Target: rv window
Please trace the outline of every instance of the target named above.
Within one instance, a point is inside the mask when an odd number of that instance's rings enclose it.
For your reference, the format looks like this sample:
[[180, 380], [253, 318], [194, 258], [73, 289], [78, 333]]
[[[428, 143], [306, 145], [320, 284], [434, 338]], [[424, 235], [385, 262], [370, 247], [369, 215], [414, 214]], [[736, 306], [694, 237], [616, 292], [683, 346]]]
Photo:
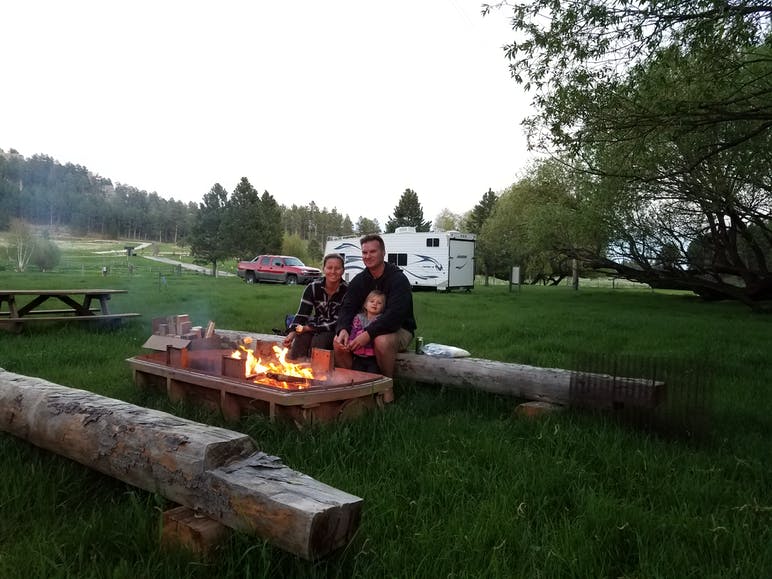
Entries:
[[389, 253], [387, 259], [388, 262], [399, 266], [407, 266], [407, 254], [405, 253], [393, 254], [395, 253]]
[[439, 238], [427, 238], [426, 241], [426, 246], [429, 247], [439, 247]]

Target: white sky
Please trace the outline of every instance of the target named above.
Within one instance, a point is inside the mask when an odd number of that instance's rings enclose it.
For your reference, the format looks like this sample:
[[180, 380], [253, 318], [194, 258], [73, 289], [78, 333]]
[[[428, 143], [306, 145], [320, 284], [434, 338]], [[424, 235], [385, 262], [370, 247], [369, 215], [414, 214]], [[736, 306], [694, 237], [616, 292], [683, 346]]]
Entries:
[[216, 181], [231, 192], [243, 175], [261, 192], [268, 190], [280, 204], [315, 204], [349, 215], [354, 223], [360, 215], [385, 223], [406, 187], [416, 190], [426, 218], [433, 220], [444, 207], [458, 214], [473, 208], [490, 186], [495, 192], [512, 184], [529, 158], [520, 122], [527, 113], [529, 100], [510, 77], [501, 46], [512, 38], [504, 12], [481, 17], [480, 0], [296, 1], [224, 0], [217, 2], [183, 1], [26, 0], [3, 3], [0, 39], [2, 86], [0, 93], [0, 149], [14, 148], [27, 158], [41, 152], [59, 161], [79, 164], [104, 177], [177, 200], [198, 202]]

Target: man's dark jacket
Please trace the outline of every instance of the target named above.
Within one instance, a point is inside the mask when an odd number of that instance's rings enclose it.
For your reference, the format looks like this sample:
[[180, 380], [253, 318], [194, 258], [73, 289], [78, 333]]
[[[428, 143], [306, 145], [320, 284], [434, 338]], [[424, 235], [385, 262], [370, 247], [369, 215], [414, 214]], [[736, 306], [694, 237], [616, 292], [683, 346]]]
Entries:
[[400, 328], [404, 328], [414, 334], [416, 327], [413, 311], [412, 289], [408, 280], [400, 268], [390, 263], [385, 263], [384, 273], [376, 280], [367, 268], [355, 276], [350, 282], [342, 304], [336, 328], [336, 333], [343, 329], [350, 333], [354, 317], [362, 310], [367, 295], [373, 290], [381, 290], [386, 296], [386, 301], [383, 313], [375, 320], [368, 324], [367, 331], [372, 340], [379, 335], [396, 332]]

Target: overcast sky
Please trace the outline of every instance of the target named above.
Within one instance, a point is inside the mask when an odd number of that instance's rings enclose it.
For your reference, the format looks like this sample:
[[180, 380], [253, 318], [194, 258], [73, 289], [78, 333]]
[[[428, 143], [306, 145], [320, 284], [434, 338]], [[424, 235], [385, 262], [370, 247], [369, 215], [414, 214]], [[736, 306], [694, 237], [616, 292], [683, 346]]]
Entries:
[[496, 192], [512, 184], [529, 158], [520, 122], [528, 113], [528, 98], [511, 79], [501, 46], [512, 38], [504, 13], [481, 18], [479, 0], [305, 1], [95, 1], [27, 0], [4, 3], [0, 39], [2, 87], [0, 94], [0, 149], [14, 148], [26, 157], [39, 153], [84, 166], [104, 177], [176, 200], [198, 202], [217, 181], [231, 192], [243, 175], [261, 192], [267, 189], [281, 205], [314, 203], [349, 215], [354, 222], [362, 215], [385, 224], [406, 187], [417, 192], [426, 219], [433, 219], [444, 207], [460, 214], [472, 208], [490, 187]]

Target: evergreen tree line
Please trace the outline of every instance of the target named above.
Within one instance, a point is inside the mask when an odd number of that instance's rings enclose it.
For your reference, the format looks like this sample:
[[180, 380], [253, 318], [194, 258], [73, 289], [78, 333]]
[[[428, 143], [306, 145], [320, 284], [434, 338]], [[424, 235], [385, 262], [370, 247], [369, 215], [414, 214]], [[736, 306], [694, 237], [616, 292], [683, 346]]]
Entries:
[[169, 242], [177, 242], [188, 234], [197, 210], [197, 204], [164, 199], [154, 192], [150, 193], [128, 185], [113, 185], [111, 180], [92, 173], [85, 167], [68, 163], [63, 165], [47, 155], [35, 155], [27, 159], [11, 148], [9, 154], [0, 150], [0, 230], [7, 230], [14, 218], [32, 224], [52, 228], [65, 227], [77, 235]]
[[[13, 149], [8, 152], [0, 151], [0, 230], [7, 231], [14, 220], [51, 229], [67, 228], [75, 235], [175, 243], [189, 245], [194, 225], [200, 221], [200, 211], [207, 208], [206, 203], [184, 202], [164, 198], [129, 185], [113, 184], [111, 180], [91, 173], [86, 167], [70, 163], [62, 164], [47, 155], [38, 154], [27, 159]], [[235, 241], [239, 236], [254, 241], [255, 232], [264, 230], [267, 239], [277, 231], [297, 237], [308, 245], [309, 254], [316, 255], [322, 252], [327, 235], [352, 235], [356, 232], [349, 217], [333, 209], [319, 208], [313, 201], [308, 205], [286, 207], [278, 204], [267, 191], [260, 197], [244, 177], [229, 199], [225, 192], [225, 202], [230, 208], [228, 219], [233, 231], [227, 237], [232, 241], [236, 257], [251, 256], [263, 246], [277, 252], [281, 249], [280, 237], [268, 242], [251, 245]], [[263, 200], [262, 211], [256, 209]], [[367, 225], [373, 222], [360, 218]]]
[[189, 240], [192, 254], [201, 263], [211, 263], [214, 271], [218, 263], [231, 258], [246, 260], [261, 254], [290, 254], [312, 264], [321, 260], [327, 239], [332, 236], [349, 236], [359, 234], [380, 232], [377, 221], [359, 217], [356, 228], [348, 215], [341, 214], [335, 209], [319, 208], [315, 202], [301, 206], [294, 204], [289, 207], [280, 205], [267, 190], [260, 194], [247, 178], [243, 177], [231, 195], [217, 182], [204, 197], [194, 220]]
[[[92, 173], [83, 165], [63, 164], [46, 155], [38, 154], [26, 159], [13, 149], [6, 153], [0, 149], [0, 230], [17, 232], [13, 238], [25, 239], [33, 234], [25, 225], [44, 227], [46, 231], [58, 228], [68, 228], [74, 235], [180, 244], [189, 247], [199, 262], [215, 264], [227, 259], [249, 259], [261, 253], [282, 253], [295, 255], [312, 264], [321, 260], [327, 239], [332, 236], [348, 236], [382, 232], [378, 219], [359, 217], [356, 224], [335, 208], [320, 207], [313, 201], [306, 205], [283, 206], [266, 190], [261, 195], [245, 176], [230, 194], [218, 182], [204, 195], [201, 203], [176, 201], [123, 184], [113, 185], [111, 180]], [[416, 191], [406, 188], [382, 230], [387, 234], [402, 226], [413, 226], [419, 231], [429, 231], [433, 222], [424, 219], [423, 210]], [[437, 224], [441, 229], [460, 229], [479, 234], [498, 197], [489, 189], [478, 205], [464, 217], [445, 210]], [[493, 273], [496, 268], [482, 267], [490, 260], [479, 259], [480, 270]], [[38, 265], [36, 259], [32, 261], [42, 269], [50, 268], [48, 257]], [[22, 260], [14, 260], [14, 268], [23, 269]], [[28, 240], [19, 247], [36, 245]], [[52, 244], [37, 243], [41, 248]]]

